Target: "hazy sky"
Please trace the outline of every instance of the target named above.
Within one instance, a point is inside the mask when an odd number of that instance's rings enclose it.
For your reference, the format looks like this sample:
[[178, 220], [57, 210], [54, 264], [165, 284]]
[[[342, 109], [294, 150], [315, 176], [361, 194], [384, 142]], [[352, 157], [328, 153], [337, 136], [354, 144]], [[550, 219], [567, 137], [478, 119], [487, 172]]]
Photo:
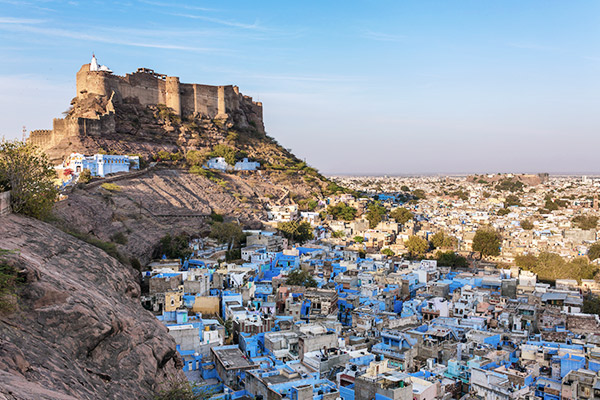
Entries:
[[29, 129], [51, 129], [52, 118], [60, 117], [75, 94], [75, 74], [81, 65], [89, 62], [92, 52], [119, 76], [145, 66], [179, 78], [185, 83], [236, 84], [242, 92], [263, 102], [266, 130], [281, 143], [324, 173], [515, 172], [600, 172], [600, 1], [480, 1], [279, 1], [177, 2], [165, 0], [97, 1], [38, 1], [0, 0], [0, 135], [20, 137], [23, 124]]

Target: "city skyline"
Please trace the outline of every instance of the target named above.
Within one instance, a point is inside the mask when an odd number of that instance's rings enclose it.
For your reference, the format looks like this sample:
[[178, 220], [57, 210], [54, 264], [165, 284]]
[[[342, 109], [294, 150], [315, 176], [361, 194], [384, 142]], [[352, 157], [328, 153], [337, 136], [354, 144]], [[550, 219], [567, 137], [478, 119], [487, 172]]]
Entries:
[[241, 91], [263, 102], [266, 131], [283, 145], [325, 173], [380, 174], [507, 172], [597, 173], [594, 148], [600, 145], [598, 105], [600, 58], [596, 17], [600, 7], [596, 2], [582, 2], [576, 7], [559, 2], [506, 2], [502, 4], [466, 2], [452, 4], [440, 2], [394, 4], [388, 1], [367, 6], [351, 2], [342, 8], [327, 4], [282, 5], [270, 2], [258, 4], [238, 3], [225, 9], [220, 3], [165, 3], [145, 0], [128, 3], [85, 3], [54, 1], [4, 2], [0, 20], [1, 47], [0, 106], [4, 110], [0, 135], [18, 139], [23, 125], [29, 130], [50, 128], [52, 119], [61, 117], [75, 93], [75, 72], [95, 54], [119, 76], [145, 66], [158, 72], [181, 77], [182, 82], [238, 85]]

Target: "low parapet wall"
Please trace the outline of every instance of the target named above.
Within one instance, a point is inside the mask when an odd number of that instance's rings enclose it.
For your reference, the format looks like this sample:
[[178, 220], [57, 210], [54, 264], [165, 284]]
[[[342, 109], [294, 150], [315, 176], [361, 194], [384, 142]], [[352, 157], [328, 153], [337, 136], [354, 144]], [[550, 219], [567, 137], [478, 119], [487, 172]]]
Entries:
[[10, 191], [8, 191], [0, 193], [0, 216], [3, 216], [11, 213], [10, 198]]

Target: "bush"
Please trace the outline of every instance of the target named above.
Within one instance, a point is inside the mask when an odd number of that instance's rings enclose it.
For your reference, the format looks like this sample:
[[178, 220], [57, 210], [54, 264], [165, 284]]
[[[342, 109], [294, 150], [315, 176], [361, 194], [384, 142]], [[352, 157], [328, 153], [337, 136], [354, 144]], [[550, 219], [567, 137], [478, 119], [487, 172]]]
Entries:
[[392, 250], [388, 248], [385, 248], [381, 250], [381, 253], [387, 256], [391, 257], [395, 255], [395, 254]]
[[161, 239], [157, 248], [154, 252], [154, 257], [159, 258], [164, 255], [170, 259], [184, 259], [188, 257], [193, 253], [189, 246], [190, 237], [187, 233], [182, 233], [174, 237], [168, 234], [167, 234]]
[[119, 232], [111, 236], [111, 241], [112, 241], [118, 244], [125, 245], [127, 244], [128, 240], [127, 236], [122, 232]]
[[304, 271], [298, 268], [291, 271], [288, 275], [286, 282], [287, 285], [299, 286], [310, 287], [316, 287], [317, 283], [313, 277], [306, 271]]
[[17, 269], [6, 260], [2, 258], [11, 252], [7, 250], [0, 249], [0, 313], [14, 311], [15, 307], [15, 301], [17, 285], [23, 281], [19, 277]]
[[423, 256], [429, 249], [429, 243], [424, 239], [415, 235], [411, 235], [405, 243], [405, 245], [411, 256], [419, 258]]
[[104, 189], [113, 192], [119, 192], [123, 189], [121, 187], [116, 184], [108, 182], [109, 183], [102, 183], [101, 186]]
[[213, 222], [209, 236], [210, 237], [222, 243], [230, 244], [233, 243], [233, 247], [238, 247], [245, 242], [246, 236], [243, 232], [241, 226], [235, 223], [217, 222]]
[[596, 229], [598, 221], [598, 217], [595, 216], [579, 215], [572, 219], [573, 224], [583, 230], [585, 230]]
[[81, 183], [88, 183], [91, 179], [92, 178], [90, 169], [85, 168], [79, 175], [78, 182]]
[[0, 141], [0, 191], [11, 190], [11, 206], [13, 211], [41, 219], [47, 217], [50, 213], [59, 191], [54, 184], [56, 173], [44, 154], [35, 147], [22, 141]]
[[498, 256], [500, 253], [500, 247], [502, 243], [502, 236], [495, 230], [493, 228], [485, 227], [477, 230], [473, 239], [472, 247], [473, 251], [478, 252], [483, 256]]

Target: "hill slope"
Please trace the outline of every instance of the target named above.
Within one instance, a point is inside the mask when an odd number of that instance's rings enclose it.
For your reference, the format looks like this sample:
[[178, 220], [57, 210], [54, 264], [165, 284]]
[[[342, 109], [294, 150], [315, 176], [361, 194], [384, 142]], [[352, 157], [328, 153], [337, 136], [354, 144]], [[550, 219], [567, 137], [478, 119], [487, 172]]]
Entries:
[[139, 300], [140, 291], [135, 272], [98, 249], [60, 231], [46, 223], [15, 215], [0, 218], [0, 248], [18, 251], [17, 255], [10, 256], [10, 262], [23, 271], [27, 281], [20, 285], [17, 311], [0, 316], [0, 393], [11, 399], [112, 399], [132, 398], [150, 399], [160, 384], [171, 377], [182, 378], [181, 362], [175, 349], [175, 344], [163, 324], [141, 306]]

